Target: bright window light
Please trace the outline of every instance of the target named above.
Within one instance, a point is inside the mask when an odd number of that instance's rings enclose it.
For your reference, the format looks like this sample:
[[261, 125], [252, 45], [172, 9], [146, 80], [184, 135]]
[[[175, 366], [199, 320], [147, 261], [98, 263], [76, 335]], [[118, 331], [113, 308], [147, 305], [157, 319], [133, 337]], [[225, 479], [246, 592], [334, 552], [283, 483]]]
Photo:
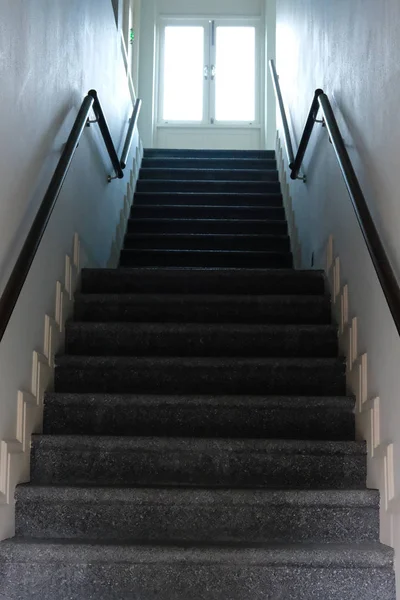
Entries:
[[216, 34], [216, 121], [246, 121], [251, 122], [255, 120], [256, 64], [256, 33], [254, 27], [226, 26], [217, 26]]
[[197, 26], [166, 26], [165, 31], [164, 60], [163, 118], [166, 121], [187, 121], [198, 122], [203, 120], [203, 96], [204, 74], [204, 28]]

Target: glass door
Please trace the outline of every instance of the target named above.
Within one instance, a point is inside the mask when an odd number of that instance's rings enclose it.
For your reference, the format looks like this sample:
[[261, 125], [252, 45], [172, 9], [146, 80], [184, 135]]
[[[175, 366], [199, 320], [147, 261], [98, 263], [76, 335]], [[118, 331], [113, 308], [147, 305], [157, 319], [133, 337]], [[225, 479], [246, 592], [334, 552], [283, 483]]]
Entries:
[[259, 121], [259, 75], [262, 68], [258, 59], [258, 28], [255, 22], [216, 20], [207, 20], [193, 21], [174, 20], [166, 22], [161, 30], [160, 48], [159, 121], [163, 124], [176, 124], [219, 125], [237, 124], [249, 125]]
[[212, 56], [212, 83], [213, 87], [211, 91], [212, 103], [212, 113], [209, 118], [215, 122], [250, 123], [255, 121], [257, 116], [256, 61], [256, 27], [251, 25], [221, 25], [214, 21], [212, 25], [212, 34], [213, 42], [211, 50]]
[[208, 118], [208, 90], [207, 86], [208, 76], [207, 66], [209, 57], [209, 33], [207, 24], [203, 22], [193, 23], [179, 22], [165, 25], [161, 33], [161, 45], [162, 49], [160, 64], [160, 101], [159, 110], [162, 123], [186, 123], [201, 124], [206, 122]]

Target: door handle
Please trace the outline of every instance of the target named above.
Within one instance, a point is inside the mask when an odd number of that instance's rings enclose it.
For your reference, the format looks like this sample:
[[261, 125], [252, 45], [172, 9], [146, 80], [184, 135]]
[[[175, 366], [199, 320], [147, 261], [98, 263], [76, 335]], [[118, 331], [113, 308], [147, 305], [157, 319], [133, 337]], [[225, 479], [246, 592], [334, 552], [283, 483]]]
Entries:
[[209, 68], [207, 64], [205, 67], [204, 65], [204, 78], [207, 82], [209, 75]]
[[216, 67], [215, 65], [211, 65], [211, 80], [214, 80], [216, 75]]

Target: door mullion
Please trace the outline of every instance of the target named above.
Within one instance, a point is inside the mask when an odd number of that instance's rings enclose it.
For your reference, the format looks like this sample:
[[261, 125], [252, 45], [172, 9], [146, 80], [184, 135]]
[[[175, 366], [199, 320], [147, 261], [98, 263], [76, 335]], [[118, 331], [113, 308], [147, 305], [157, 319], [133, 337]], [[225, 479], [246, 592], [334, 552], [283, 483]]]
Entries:
[[210, 125], [215, 123], [215, 76], [216, 54], [216, 24], [215, 20], [210, 22], [210, 42], [209, 46], [210, 62], [210, 73], [209, 98], [210, 96], [209, 105], [210, 107], [209, 120]]
[[210, 33], [208, 23], [203, 18], [202, 25], [204, 29], [204, 72], [207, 76], [207, 78], [205, 74], [204, 80], [203, 95], [203, 115], [202, 126], [206, 126], [209, 122], [209, 91], [210, 69], [209, 45], [210, 43]]
[[205, 65], [207, 66], [208, 76], [205, 82], [204, 91], [204, 120], [203, 122], [205, 126], [208, 126], [210, 122], [211, 108], [210, 85], [211, 83], [210, 79], [211, 75], [210, 69], [211, 65], [211, 57], [210, 53], [211, 39], [212, 32], [211, 31], [211, 21], [208, 21], [205, 27], [205, 36], [204, 55]]

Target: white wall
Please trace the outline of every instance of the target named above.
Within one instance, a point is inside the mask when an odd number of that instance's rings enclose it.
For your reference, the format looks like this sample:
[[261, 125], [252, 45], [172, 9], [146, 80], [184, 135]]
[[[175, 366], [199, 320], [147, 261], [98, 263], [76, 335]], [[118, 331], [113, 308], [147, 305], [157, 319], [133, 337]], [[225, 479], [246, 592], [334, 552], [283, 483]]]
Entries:
[[157, 0], [146, 0], [142, 3], [140, 17], [140, 37], [139, 60], [139, 78], [138, 95], [143, 101], [141, 113], [139, 119], [139, 127], [143, 141], [144, 146], [149, 148], [153, 147], [153, 140], [155, 112], [155, 100], [153, 91], [155, 84], [156, 36]]
[[[139, 126], [145, 147], [152, 147], [154, 142], [155, 112], [155, 85], [157, 73], [156, 68], [156, 23], [158, 15], [189, 16], [215, 16], [219, 15], [236, 16], [266, 16], [268, 28], [266, 42], [267, 54], [269, 58], [273, 58], [275, 50], [275, 0], [203, 0], [200, 4], [198, 0], [148, 0], [142, 3], [141, 14], [139, 85], [138, 94], [143, 99], [144, 103], [139, 122]], [[272, 148], [275, 142], [275, 103], [271, 86], [269, 81], [266, 96], [268, 114], [266, 138], [267, 147]]]
[[[82, 100], [89, 89], [96, 88], [117, 147], [121, 151], [129, 116], [132, 109], [120, 49], [120, 35], [116, 28], [111, 0], [37, 0], [33, 2], [0, 0], [0, 274], [2, 290], [46, 189]], [[106, 179], [110, 171], [110, 161], [96, 125], [85, 131], [54, 213], [0, 348], [0, 538], [12, 534], [12, 502], [7, 506], [10, 478], [8, 447], [18, 447], [20, 419], [17, 397], [18, 389], [35, 395], [35, 383], [32, 379], [32, 352], [44, 353], [44, 315], [55, 318], [56, 280], [64, 281], [66, 255], [72, 255], [72, 242], [75, 232], [79, 235], [84, 264], [107, 266], [114, 250], [117, 227], [121, 220], [130, 168], [124, 180], [108, 184]], [[133, 152], [138, 143], [136, 135]]]
[[[400, 122], [397, 117], [400, 86], [398, 58], [400, 54], [400, 5], [398, 0], [354, 0], [350, 2], [322, 2], [318, 0], [277, 0], [277, 68], [297, 148], [314, 90], [321, 86], [330, 97], [356, 171], [385, 246], [400, 281], [400, 247], [399, 158]], [[357, 344], [354, 363], [349, 364], [349, 382], [358, 396], [358, 435], [367, 439], [369, 456], [369, 486], [380, 488], [382, 493], [382, 541], [396, 546], [400, 558], [400, 517], [399, 513], [400, 479], [400, 342], [365, 246], [325, 130], [318, 125], [305, 161], [308, 183], [291, 182], [289, 187], [301, 251], [301, 265], [306, 268], [314, 261], [316, 267], [325, 267], [328, 238], [332, 235], [338, 287], [336, 314], [345, 321], [342, 338], [344, 352], [348, 350], [348, 342], [351, 331]], [[349, 320], [346, 313], [346, 299], [342, 300], [343, 288], [347, 283], [349, 294]], [[377, 395], [380, 399], [378, 409], [371, 413]], [[371, 425], [371, 415], [375, 426], [375, 444]], [[366, 384], [359, 385], [360, 370]], [[395, 459], [392, 473], [391, 451]], [[357, 331], [352, 320], [355, 316], [357, 320]], [[332, 266], [328, 275], [334, 275]]]
[[266, 70], [265, 85], [265, 149], [274, 149], [276, 136], [276, 101], [272, 82], [269, 76], [269, 60], [276, 60], [276, 0], [265, 0], [265, 33], [266, 37], [265, 44], [265, 66]]

